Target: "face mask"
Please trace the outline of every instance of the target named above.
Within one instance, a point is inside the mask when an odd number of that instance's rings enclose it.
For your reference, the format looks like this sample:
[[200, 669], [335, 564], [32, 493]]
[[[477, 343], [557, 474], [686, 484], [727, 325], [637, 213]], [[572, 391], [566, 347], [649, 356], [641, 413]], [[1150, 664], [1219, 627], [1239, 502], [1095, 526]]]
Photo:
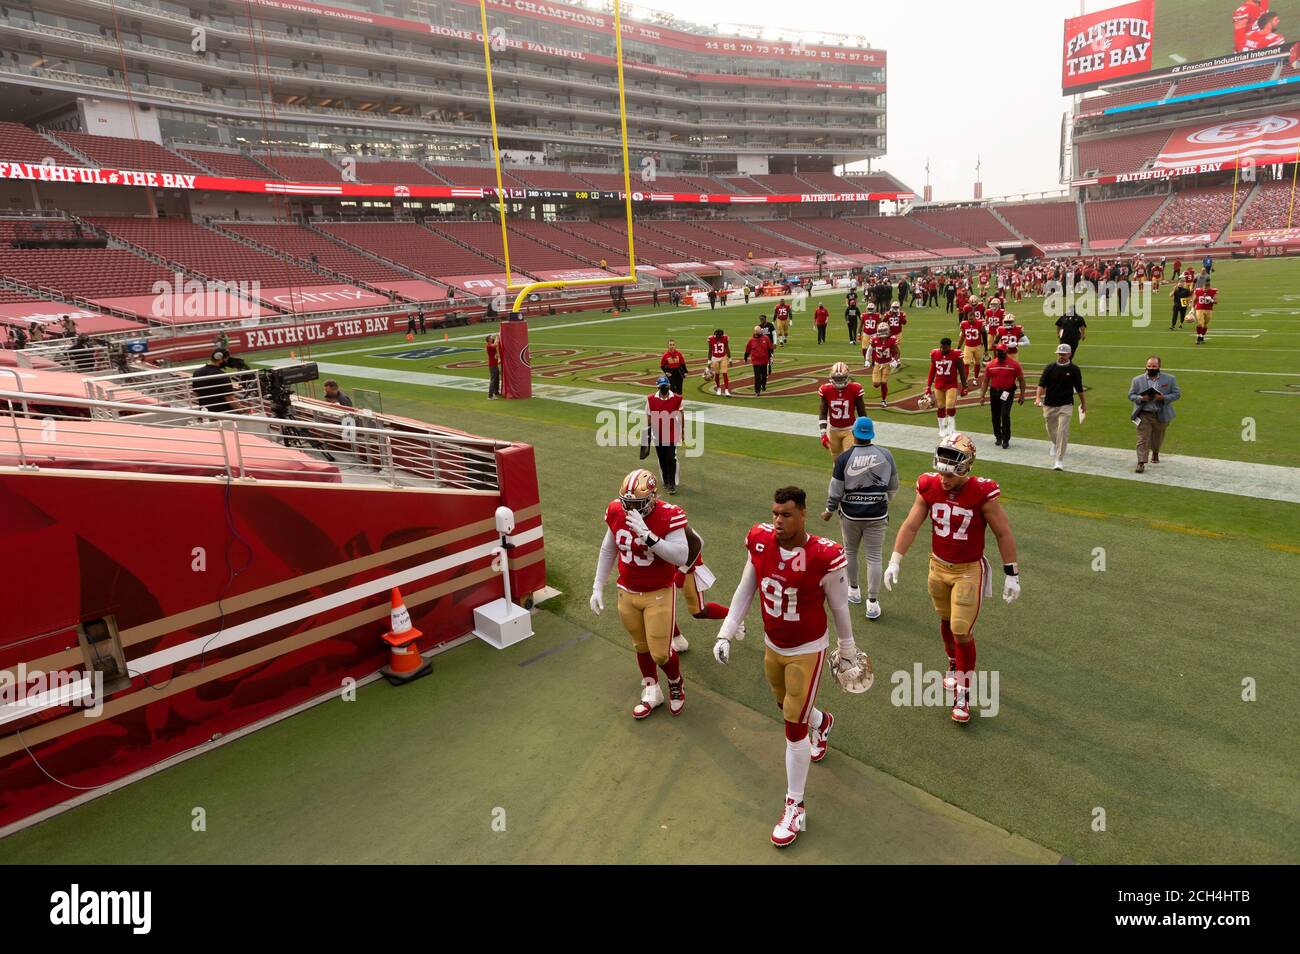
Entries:
[[1149, 377], [1154, 378], [1160, 374], [1159, 369], [1152, 369], [1148, 368], [1146, 372]]

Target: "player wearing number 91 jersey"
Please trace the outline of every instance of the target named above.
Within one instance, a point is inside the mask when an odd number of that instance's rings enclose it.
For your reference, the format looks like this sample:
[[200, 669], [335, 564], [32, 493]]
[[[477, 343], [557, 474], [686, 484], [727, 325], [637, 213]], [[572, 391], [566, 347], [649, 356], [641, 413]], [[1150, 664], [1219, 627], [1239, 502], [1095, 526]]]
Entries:
[[787, 792], [783, 814], [772, 834], [772, 842], [780, 848], [793, 842], [806, 826], [803, 798], [810, 762], [824, 759], [833, 716], [816, 708], [815, 702], [827, 645], [827, 605], [836, 625], [837, 647], [830, 656], [832, 675], [847, 692], [866, 692], [873, 680], [870, 659], [856, 648], [849, 611], [845, 552], [839, 543], [806, 533], [806, 493], [798, 487], [777, 489], [772, 506], [773, 523], [755, 525], [745, 539], [748, 559], [714, 649], [715, 659], [724, 664], [730, 660], [731, 640], [743, 636], [739, 626], [756, 594], [759, 598], [765, 637], [764, 672], [785, 720]]
[[601, 546], [589, 605], [597, 615], [604, 609], [603, 589], [617, 559], [618, 612], [623, 625], [631, 637], [642, 679], [641, 701], [632, 709], [635, 719], [645, 718], [664, 701], [655, 666], [662, 668], [669, 680], [669, 709], [675, 716], [684, 708], [685, 696], [678, 655], [671, 644], [675, 622], [676, 591], [675, 580], [678, 566], [688, 562], [687, 517], [681, 508], [658, 499], [656, 478], [648, 470], [637, 469], [625, 476], [617, 498], [609, 504], [603, 516], [607, 527]]
[[949, 661], [945, 688], [955, 691], [952, 719], [963, 724], [969, 721], [969, 682], [975, 668], [976, 654], [973, 630], [984, 597], [991, 596], [990, 568], [984, 556], [986, 526], [993, 531], [998, 543], [1005, 575], [1003, 597], [1008, 604], [1017, 600], [1020, 590], [1016, 546], [1005, 511], [999, 502], [1000, 490], [996, 481], [969, 474], [976, 457], [975, 445], [966, 435], [958, 433], [944, 437], [934, 455], [935, 472], [924, 474], [917, 480], [917, 492], [912, 508], [899, 529], [891, 559], [882, 579], [889, 590], [898, 581], [901, 562], [928, 515], [933, 530], [927, 587], [940, 621], [940, 629]]

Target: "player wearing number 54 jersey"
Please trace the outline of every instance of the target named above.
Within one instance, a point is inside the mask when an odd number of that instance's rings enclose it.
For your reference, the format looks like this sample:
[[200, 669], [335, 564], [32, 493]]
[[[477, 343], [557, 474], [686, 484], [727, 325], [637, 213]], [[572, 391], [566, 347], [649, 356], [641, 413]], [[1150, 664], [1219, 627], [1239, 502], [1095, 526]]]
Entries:
[[662, 668], [669, 681], [669, 708], [673, 715], [679, 714], [685, 704], [684, 681], [681, 676], [679, 658], [672, 642], [675, 623], [676, 590], [675, 581], [679, 565], [688, 563], [687, 516], [681, 508], [658, 499], [655, 476], [640, 468], [626, 475], [620, 487], [619, 496], [608, 505], [604, 518], [607, 528], [600, 550], [590, 602], [591, 609], [597, 614], [604, 610], [603, 589], [617, 559], [618, 608], [620, 620], [632, 639], [642, 679], [641, 699], [632, 711], [635, 718], [643, 719], [664, 701], [655, 666]]
[[873, 680], [870, 659], [855, 646], [849, 612], [845, 552], [839, 543], [806, 533], [806, 493], [798, 487], [777, 489], [771, 509], [773, 523], [753, 526], [746, 538], [748, 559], [714, 647], [715, 658], [724, 665], [730, 660], [732, 639], [744, 638], [741, 624], [756, 593], [760, 600], [765, 639], [764, 672], [785, 720], [787, 792], [782, 815], [770, 838], [780, 848], [792, 843], [806, 826], [804, 790], [810, 763], [824, 758], [834, 717], [814, 706], [828, 643], [828, 605], [837, 630], [837, 647], [830, 655], [832, 675], [847, 692], [866, 692]]
[[955, 692], [952, 719], [961, 724], [968, 722], [970, 678], [975, 669], [976, 651], [973, 631], [983, 598], [991, 595], [990, 568], [984, 556], [986, 526], [993, 531], [999, 547], [1005, 575], [1003, 597], [1007, 603], [1015, 602], [1020, 593], [1016, 546], [1007, 517], [999, 501], [1000, 491], [997, 482], [969, 474], [976, 457], [975, 445], [965, 434], [957, 433], [943, 438], [934, 455], [935, 472], [918, 477], [915, 502], [896, 535], [893, 554], [882, 578], [888, 590], [899, 580], [900, 564], [928, 515], [933, 529], [927, 588], [940, 620], [940, 629], [949, 661], [949, 674], [943, 686]]

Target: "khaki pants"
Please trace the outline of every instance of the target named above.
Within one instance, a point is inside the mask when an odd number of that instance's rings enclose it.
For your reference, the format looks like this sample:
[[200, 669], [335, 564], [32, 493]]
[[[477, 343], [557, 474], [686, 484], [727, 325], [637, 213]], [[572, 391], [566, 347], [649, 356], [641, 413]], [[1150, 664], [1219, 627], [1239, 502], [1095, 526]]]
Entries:
[[1137, 461], [1143, 464], [1147, 463], [1149, 453], [1158, 455], [1161, 448], [1166, 430], [1169, 422], [1160, 422], [1156, 412], [1145, 411], [1140, 413], [1137, 423]]
[[1070, 423], [1073, 410], [1073, 404], [1067, 404], [1059, 407], [1043, 406], [1043, 414], [1049, 439], [1052, 443], [1056, 459], [1063, 459], [1068, 445]]

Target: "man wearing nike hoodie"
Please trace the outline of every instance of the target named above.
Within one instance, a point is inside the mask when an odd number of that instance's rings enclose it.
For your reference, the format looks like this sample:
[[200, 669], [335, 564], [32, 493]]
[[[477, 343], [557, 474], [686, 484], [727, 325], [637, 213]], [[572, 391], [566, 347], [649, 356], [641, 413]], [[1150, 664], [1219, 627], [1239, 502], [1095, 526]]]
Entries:
[[858, 581], [858, 551], [865, 547], [868, 567], [868, 584], [866, 616], [870, 621], [879, 618], [881, 610], [878, 598], [882, 575], [882, 554], [888, 522], [888, 505], [900, 487], [897, 469], [890, 451], [874, 444], [874, 423], [869, 417], [858, 417], [853, 425], [854, 445], [836, 458], [828, 492], [828, 499], [822, 518], [828, 522], [834, 513], [839, 512], [847, 563], [850, 603], [862, 603]]

